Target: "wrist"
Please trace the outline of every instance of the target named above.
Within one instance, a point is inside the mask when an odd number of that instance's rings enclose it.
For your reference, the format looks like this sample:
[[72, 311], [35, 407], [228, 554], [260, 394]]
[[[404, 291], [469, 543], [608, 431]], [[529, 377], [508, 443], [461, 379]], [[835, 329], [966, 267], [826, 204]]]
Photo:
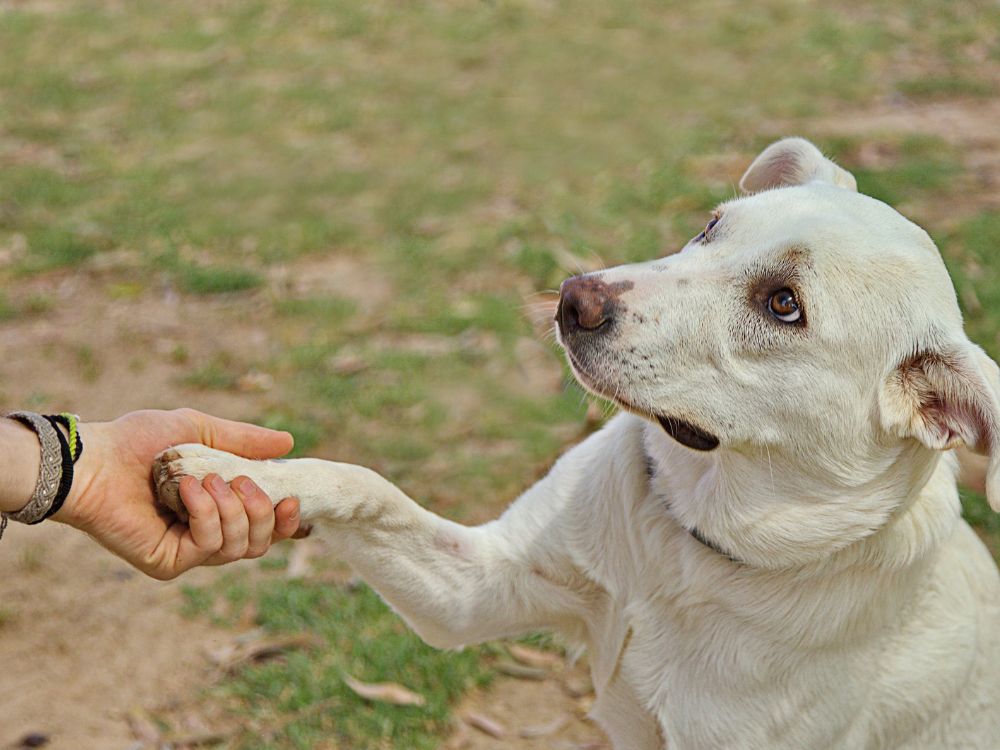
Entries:
[[32, 430], [19, 422], [4, 417], [0, 422], [0, 499], [0, 512], [15, 513], [20, 511], [31, 499], [39, 473], [41, 451], [38, 438]]
[[99, 481], [99, 471], [103, 460], [105, 423], [78, 423], [77, 429], [86, 447], [75, 466], [73, 482], [62, 508], [50, 518], [82, 530], [87, 528], [87, 519], [94, 516], [93, 499], [102, 496], [95, 488]]

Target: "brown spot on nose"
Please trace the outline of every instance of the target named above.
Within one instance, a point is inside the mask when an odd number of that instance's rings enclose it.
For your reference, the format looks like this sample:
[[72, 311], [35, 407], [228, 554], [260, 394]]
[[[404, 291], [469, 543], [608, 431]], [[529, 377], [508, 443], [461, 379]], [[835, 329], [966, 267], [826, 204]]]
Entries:
[[570, 278], [563, 283], [560, 290], [560, 300], [556, 315], [557, 322], [563, 335], [582, 332], [594, 332], [604, 327], [624, 308], [619, 298], [621, 294], [633, 287], [633, 282], [626, 281], [607, 284], [599, 276], [585, 275]]

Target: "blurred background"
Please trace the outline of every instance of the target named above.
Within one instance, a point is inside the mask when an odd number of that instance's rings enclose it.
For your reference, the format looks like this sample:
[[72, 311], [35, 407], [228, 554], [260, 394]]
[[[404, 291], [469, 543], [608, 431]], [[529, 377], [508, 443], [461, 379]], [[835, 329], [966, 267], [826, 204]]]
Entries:
[[[739, 175], [762, 146], [786, 134], [807, 136], [856, 174], [861, 190], [891, 203], [935, 236], [955, 279], [971, 335], [995, 357], [1000, 356], [1000, 39], [1000, 6], [994, 2], [676, 2], [401, 2], [0, 0], [0, 405], [110, 418], [134, 408], [188, 406], [293, 431], [299, 453], [371, 465], [427, 506], [453, 519], [475, 523], [494, 517], [560, 453], [609, 416], [571, 384], [547, 333], [553, 291], [568, 274], [673, 252], [700, 229], [713, 205], [734, 195]], [[583, 719], [591, 697], [584, 670], [544, 636], [449, 654], [427, 650], [315, 540], [277, 548], [261, 561], [197, 572], [169, 585], [145, 580], [71, 530], [48, 525], [10, 528], [0, 548], [0, 745], [70, 748], [600, 748], [602, 735]], [[1000, 525], [975, 493], [965, 493], [966, 512], [997, 554]], [[350, 681], [400, 683], [425, 701], [409, 707], [396, 692], [364, 697]]]

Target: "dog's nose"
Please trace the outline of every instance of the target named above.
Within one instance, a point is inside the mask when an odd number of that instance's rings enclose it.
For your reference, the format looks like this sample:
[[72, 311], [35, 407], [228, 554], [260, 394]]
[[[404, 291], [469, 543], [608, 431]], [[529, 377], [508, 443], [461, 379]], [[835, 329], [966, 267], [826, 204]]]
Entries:
[[601, 328], [611, 320], [614, 307], [614, 299], [607, 284], [595, 277], [587, 276], [576, 276], [564, 281], [560, 290], [560, 299], [556, 314], [556, 319], [561, 331], [564, 335], [582, 331], [592, 332]]

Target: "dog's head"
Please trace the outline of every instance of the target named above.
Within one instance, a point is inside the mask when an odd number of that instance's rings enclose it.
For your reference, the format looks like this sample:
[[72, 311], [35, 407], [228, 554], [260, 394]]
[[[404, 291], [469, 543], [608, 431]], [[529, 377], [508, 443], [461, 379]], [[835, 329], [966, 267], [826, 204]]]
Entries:
[[745, 195], [719, 206], [702, 232], [675, 255], [572, 278], [563, 283], [556, 319], [559, 337], [577, 377], [585, 387], [663, 426], [662, 440], [678, 442], [688, 450], [780, 459], [819, 480], [857, 486], [868, 480], [874, 456], [884, 463], [913, 445], [942, 451], [963, 444], [991, 455], [988, 495], [993, 508], [1000, 509], [1000, 405], [997, 366], [965, 336], [954, 289], [937, 249], [926, 233], [882, 202], [857, 193], [855, 179], [803, 139], [786, 139], [769, 146], [751, 165], [739, 184]]

